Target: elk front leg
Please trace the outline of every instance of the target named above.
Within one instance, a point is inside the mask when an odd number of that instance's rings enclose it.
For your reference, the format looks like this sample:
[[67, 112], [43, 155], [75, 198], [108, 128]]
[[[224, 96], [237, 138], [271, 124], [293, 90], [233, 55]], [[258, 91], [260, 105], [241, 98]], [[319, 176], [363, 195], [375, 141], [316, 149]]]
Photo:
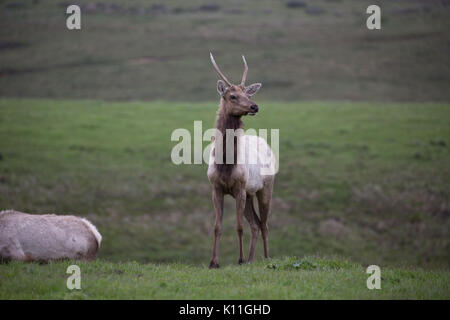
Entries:
[[214, 188], [212, 193], [212, 197], [215, 211], [216, 215], [214, 230], [214, 244], [212, 257], [209, 268], [219, 268], [218, 258], [218, 254], [219, 242], [222, 231], [223, 206], [224, 195], [222, 191], [218, 188]]
[[238, 263], [240, 264], [244, 263], [243, 244], [243, 216], [245, 207], [246, 199], [246, 193], [244, 188], [243, 190], [239, 190], [236, 195], [236, 201], [237, 221], [237, 225], [236, 225], [238, 237], [239, 245], [239, 258]]

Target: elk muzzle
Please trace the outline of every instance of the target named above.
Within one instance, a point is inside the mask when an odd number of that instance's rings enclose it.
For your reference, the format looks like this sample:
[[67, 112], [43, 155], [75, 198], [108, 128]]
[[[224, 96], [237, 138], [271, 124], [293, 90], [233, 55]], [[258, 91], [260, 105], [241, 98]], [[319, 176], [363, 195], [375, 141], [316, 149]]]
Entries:
[[256, 115], [256, 114], [258, 111], [259, 110], [258, 105], [254, 104], [250, 106], [251, 111], [247, 113], [249, 114], [247, 115]]

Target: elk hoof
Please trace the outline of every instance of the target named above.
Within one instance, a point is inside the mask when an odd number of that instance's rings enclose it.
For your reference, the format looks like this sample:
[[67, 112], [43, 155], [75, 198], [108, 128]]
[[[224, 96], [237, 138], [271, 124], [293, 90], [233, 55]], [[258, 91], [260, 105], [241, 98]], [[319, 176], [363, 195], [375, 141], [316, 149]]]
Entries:
[[241, 258], [239, 258], [238, 263], [240, 265], [246, 262]]
[[218, 263], [211, 261], [209, 267], [209, 269], [216, 269], [220, 267]]

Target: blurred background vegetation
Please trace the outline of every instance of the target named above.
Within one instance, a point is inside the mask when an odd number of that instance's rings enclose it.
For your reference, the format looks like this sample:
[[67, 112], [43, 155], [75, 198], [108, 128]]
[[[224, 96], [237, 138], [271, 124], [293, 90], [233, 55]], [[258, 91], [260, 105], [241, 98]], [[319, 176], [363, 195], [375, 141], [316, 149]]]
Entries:
[[[217, 77], [209, 62], [209, 51], [213, 51], [219, 64], [234, 82], [241, 78], [242, 67], [241, 54], [245, 55], [250, 66], [249, 81], [262, 82], [264, 87], [259, 95], [259, 99], [292, 100], [428, 101], [448, 101], [450, 97], [450, 36], [450, 5], [448, 0], [407, 0], [385, 1], [357, 0], [277, 1], [273, 0], [227, 1], [193, 0], [189, 1], [133, 0], [45, 1], [1, 0], [0, 8], [0, 96], [107, 99], [112, 100], [146, 100], [209, 101], [215, 98], [214, 91]], [[366, 29], [366, 6], [377, 3], [382, 7], [382, 31], [373, 31]], [[82, 31], [71, 31], [66, 28], [66, 7], [74, 3], [79, 4], [82, 12]]]
[[[24, 212], [85, 215], [98, 226], [105, 239], [99, 256], [112, 261], [178, 261], [198, 264], [209, 262], [214, 217], [205, 165], [175, 166], [170, 160], [172, 130], [182, 127], [193, 131], [193, 120], [203, 120], [203, 129], [213, 126], [218, 100], [216, 89], [217, 77], [209, 61], [209, 50], [215, 54], [217, 62], [233, 81], [240, 79], [242, 71], [241, 54], [245, 54], [250, 68], [248, 82], [263, 82], [262, 90], [254, 99], [262, 108], [257, 117], [244, 119], [247, 128], [280, 128], [280, 170], [276, 180], [270, 230], [271, 256], [321, 254], [342, 255], [364, 264], [396, 264], [448, 268], [450, 260], [449, 226], [450, 58], [450, 3], [446, 1], [375, 1], [382, 7], [382, 31], [369, 31], [366, 27], [366, 7], [374, 1], [345, 0], [295, 1], [112, 1], [18, 1], [0, 1], [0, 209], [13, 208]], [[227, 199], [221, 253], [221, 263], [237, 263], [234, 201]], [[79, 4], [82, 12], [82, 31], [66, 30], [66, 7], [74, 3]], [[258, 242], [258, 260], [261, 256], [261, 246]]]

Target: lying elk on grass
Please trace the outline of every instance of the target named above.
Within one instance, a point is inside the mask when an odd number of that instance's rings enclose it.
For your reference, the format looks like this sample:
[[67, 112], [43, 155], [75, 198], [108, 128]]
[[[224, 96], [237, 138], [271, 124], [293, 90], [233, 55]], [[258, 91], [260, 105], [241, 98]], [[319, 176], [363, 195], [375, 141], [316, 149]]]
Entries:
[[[237, 221], [237, 230], [239, 245], [239, 264], [244, 263], [243, 244], [243, 215], [251, 226], [251, 236], [248, 262], [252, 262], [254, 258], [256, 243], [260, 229], [263, 240], [265, 258], [268, 258], [268, 232], [267, 221], [270, 210], [275, 172], [275, 158], [273, 152], [264, 139], [256, 136], [242, 134], [243, 124], [241, 118], [246, 115], [257, 115], [259, 108], [250, 98], [261, 88], [261, 83], [256, 83], [249, 86], [245, 86], [248, 67], [243, 55], [244, 71], [241, 83], [237, 85], [233, 85], [220, 70], [211, 53], [210, 55], [211, 61], [215, 69], [222, 79], [217, 82], [217, 89], [221, 97], [216, 120], [216, 133], [211, 150], [209, 165], [207, 174], [212, 187], [212, 197], [216, 215], [214, 231], [215, 235], [213, 251], [210, 268], [219, 268], [218, 253], [219, 242], [222, 231], [222, 224], [224, 195], [228, 194], [234, 197], [236, 201]], [[255, 194], [258, 201], [259, 217], [254, 208], [253, 200]], [[254, 164], [250, 159], [258, 159]], [[237, 159], [245, 159], [241, 162]]]
[[52, 260], [68, 259], [87, 260], [91, 260], [95, 259], [99, 249], [102, 237], [94, 225], [85, 219], [73, 216], [60, 216], [52, 214], [40, 215], [28, 214], [11, 210], [0, 212], [0, 260], [6, 261], [13, 260], [46, 262]]

